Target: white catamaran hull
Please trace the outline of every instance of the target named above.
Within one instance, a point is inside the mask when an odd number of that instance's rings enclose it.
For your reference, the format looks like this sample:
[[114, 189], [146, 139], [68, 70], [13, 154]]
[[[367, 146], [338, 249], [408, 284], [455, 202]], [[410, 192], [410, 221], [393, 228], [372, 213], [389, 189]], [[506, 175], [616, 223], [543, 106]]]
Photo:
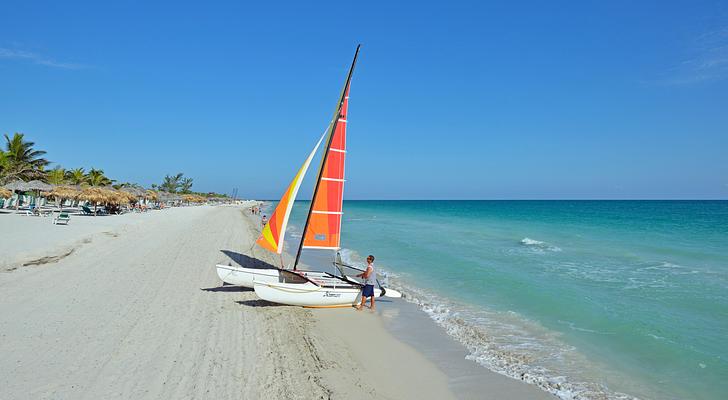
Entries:
[[[342, 307], [351, 306], [357, 304], [361, 301], [361, 289], [357, 287], [321, 287], [309, 282], [303, 283], [265, 283], [256, 281], [254, 285], [254, 289], [257, 295], [262, 299], [270, 302], [282, 304], [309, 307]], [[378, 298], [381, 294], [381, 290], [375, 287], [374, 293]]]
[[279, 270], [272, 268], [268, 269], [258, 268], [248, 268], [236, 266], [221, 265], [217, 264], [216, 267], [217, 273], [220, 279], [227, 284], [246, 287], [253, 288], [253, 282], [268, 282], [272, 283], [279, 282]]

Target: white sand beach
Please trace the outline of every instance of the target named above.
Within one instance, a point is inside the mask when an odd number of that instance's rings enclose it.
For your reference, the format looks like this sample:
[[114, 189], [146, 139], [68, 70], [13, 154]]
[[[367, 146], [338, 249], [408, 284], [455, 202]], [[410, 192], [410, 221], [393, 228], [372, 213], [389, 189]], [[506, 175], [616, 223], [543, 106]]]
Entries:
[[[252, 290], [221, 286], [213, 265], [230, 262], [229, 252], [247, 252], [258, 234], [256, 219], [239, 206], [201, 206], [108, 217], [73, 217], [68, 226], [53, 226], [49, 218], [0, 215], [0, 332], [0, 399], [238, 399], [437, 399], [458, 398], [527, 399], [554, 398], [535, 387], [488, 371], [463, 358], [462, 365], [441, 365], [427, 355], [429, 351], [397, 339], [385, 326], [385, 318], [381, 313], [357, 312], [352, 309], [317, 310], [275, 305], [257, 299]], [[467, 386], [457, 379], [467, 369]], [[386, 315], [387, 302], [380, 305]]]

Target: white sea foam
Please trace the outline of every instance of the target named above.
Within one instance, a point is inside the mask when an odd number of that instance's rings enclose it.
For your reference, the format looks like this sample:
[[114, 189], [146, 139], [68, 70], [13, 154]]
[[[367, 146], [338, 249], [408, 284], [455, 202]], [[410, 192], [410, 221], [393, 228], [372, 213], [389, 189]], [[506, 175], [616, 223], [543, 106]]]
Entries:
[[[562, 399], [635, 399], [625, 394], [613, 392], [599, 384], [584, 381], [573, 375], [579, 367], [588, 363], [574, 348], [561, 343], [553, 333], [548, 333], [542, 328], [524, 321], [515, 313], [508, 313], [513, 317], [510, 323], [491, 312], [479, 312], [478, 323], [473, 323], [470, 312], [460, 309], [460, 306], [416, 288], [404, 285], [394, 287], [403, 292], [407, 300], [416, 304], [451, 336], [467, 347], [470, 353], [467, 358], [495, 372], [536, 385]], [[574, 369], [569, 373], [555, 370], [545, 364], [559, 365], [566, 369]], [[522, 325], [532, 325], [531, 329], [540, 332], [537, 338], [528, 328]], [[482, 314], [492, 314], [483, 318]]]
[[[390, 271], [390, 283], [393, 288], [402, 292], [405, 300], [415, 304], [452, 337], [466, 347], [469, 352], [467, 358], [492, 371], [536, 385], [542, 389], [565, 400], [588, 399], [609, 399], [620, 400], [635, 399], [635, 397], [612, 391], [600, 384], [586, 381], [577, 375], [590, 363], [573, 347], [565, 344], [558, 339], [558, 334], [526, 320], [513, 311], [499, 313], [457, 303], [406, 283]], [[342, 248], [341, 255], [344, 262], [354, 265], [362, 264], [361, 257], [354, 251]], [[380, 265], [379, 271], [384, 271]]]
[[528, 238], [527, 236], [526, 238], [522, 239], [521, 242], [522, 244], [527, 245], [531, 245], [540, 246], [545, 245], [545, 242], [540, 241]]
[[656, 340], [666, 340], [666, 338], [662, 336], [656, 335], [651, 333], [647, 333], [647, 335], [655, 339]]
[[526, 237], [520, 241], [520, 244], [526, 246], [534, 251], [539, 252], [560, 252], [563, 250], [558, 247], [545, 242], [533, 239]]

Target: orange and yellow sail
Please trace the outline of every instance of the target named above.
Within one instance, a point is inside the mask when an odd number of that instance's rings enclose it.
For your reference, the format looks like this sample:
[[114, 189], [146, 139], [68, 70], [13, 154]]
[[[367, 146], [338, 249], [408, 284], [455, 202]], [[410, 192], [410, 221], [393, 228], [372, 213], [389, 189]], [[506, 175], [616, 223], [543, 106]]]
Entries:
[[280, 200], [269, 220], [263, 229], [261, 234], [256, 243], [269, 251], [281, 254], [283, 250], [284, 237], [290, 214], [298, 191], [313, 158], [326, 134], [324, 133], [295, 176]]
[[341, 223], [343, 212], [343, 198], [346, 146], [346, 137], [349, 96], [349, 89], [348, 84], [344, 89], [344, 97], [332, 135], [327, 151], [327, 155], [321, 170], [319, 178], [319, 185], [314, 197], [307, 228], [303, 240], [303, 249], [340, 249], [340, 241]]
[[[304, 229], [302, 240], [293, 267], [295, 271], [302, 249], [340, 249], [340, 238], [343, 209], [343, 193], [345, 178], [346, 141], [350, 83], [360, 47], [358, 46], [344, 87], [340, 93], [339, 102], [325, 135], [326, 143], [311, 205]], [[278, 204], [257, 242], [261, 246], [273, 252], [282, 253], [286, 226], [299, 188], [313, 158], [324, 138], [322, 137], [299, 170]]]

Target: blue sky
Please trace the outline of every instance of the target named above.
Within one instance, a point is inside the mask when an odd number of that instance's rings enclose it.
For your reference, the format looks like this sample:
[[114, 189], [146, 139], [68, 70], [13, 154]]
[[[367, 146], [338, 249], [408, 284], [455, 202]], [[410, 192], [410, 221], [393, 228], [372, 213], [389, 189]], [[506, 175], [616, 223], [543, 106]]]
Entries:
[[364, 45], [351, 88], [346, 198], [453, 198], [728, 198], [728, 3], [719, 1], [589, 2], [333, 2], [256, 3], [198, 2], [32, 2], [3, 4], [0, 19], [0, 133], [23, 132], [62, 167], [102, 167], [111, 178], [148, 184], [159, 182], [165, 173], [183, 172], [194, 178], [196, 190], [228, 192], [235, 186], [245, 197], [278, 198], [328, 122], [356, 44]]

